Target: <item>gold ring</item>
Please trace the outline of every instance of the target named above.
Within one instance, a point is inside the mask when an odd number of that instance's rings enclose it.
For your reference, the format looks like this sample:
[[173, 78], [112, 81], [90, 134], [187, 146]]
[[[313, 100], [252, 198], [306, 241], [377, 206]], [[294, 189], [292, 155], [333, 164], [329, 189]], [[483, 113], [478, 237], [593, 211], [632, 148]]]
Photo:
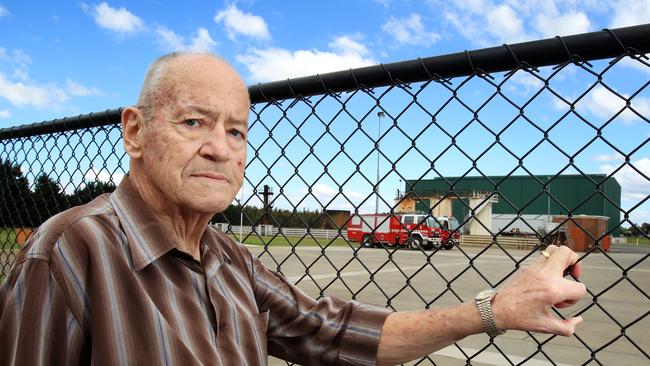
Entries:
[[550, 253], [548, 251], [544, 250], [541, 252], [541, 256], [542, 254], [547, 260], [550, 257]]

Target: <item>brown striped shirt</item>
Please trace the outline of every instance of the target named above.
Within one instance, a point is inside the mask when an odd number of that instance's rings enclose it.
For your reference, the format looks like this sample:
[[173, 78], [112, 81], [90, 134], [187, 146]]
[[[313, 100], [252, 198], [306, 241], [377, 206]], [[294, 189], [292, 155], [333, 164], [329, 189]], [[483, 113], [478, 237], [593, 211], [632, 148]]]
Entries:
[[266, 365], [268, 354], [302, 364], [373, 365], [375, 361], [381, 327], [390, 311], [330, 297], [316, 301], [304, 294], [279, 274], [269, 271], [242, 246], [211, 226], [202, 235], [200, 263], [177, 249], [166, 229], [144, 202], [127, 177], [113, 194], [100, 196], [89, 204], [71, 209], [54, 217], [43, 224], [20, 253], [10, 274], [0, 286], [0, 365], [62, 365], [81, 364], [114, 365]]

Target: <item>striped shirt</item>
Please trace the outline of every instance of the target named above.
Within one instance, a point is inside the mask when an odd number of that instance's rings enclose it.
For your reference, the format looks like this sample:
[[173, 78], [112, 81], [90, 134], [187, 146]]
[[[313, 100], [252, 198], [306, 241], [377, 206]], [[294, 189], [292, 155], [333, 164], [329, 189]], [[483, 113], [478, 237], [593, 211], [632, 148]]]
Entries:
[[381, 328], [389, 310], [331, 298], [313, 300], [280, 275], [267, 269], [242, 246], [211, 226], [207, 227], [201, 239], [201, 262], [177, 249], [166, 228], [157, 218], [126, 177], [114, 193], [103, 195], [86, 205], [73, 208], [52, 218], [42, 225], [16, 258], [13, 270], [0, 286], [0, 365], [69, 365], [74, 364], [121, 365], [266, 365], [268, 354], [301, 364], [373, 365], [375, 361]]

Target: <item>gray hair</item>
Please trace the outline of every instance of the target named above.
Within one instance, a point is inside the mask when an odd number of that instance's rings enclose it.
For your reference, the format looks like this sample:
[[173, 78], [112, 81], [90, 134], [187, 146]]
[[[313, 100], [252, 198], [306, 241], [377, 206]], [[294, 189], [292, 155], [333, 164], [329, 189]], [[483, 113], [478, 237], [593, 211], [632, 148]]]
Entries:
[[159, 57], [150, 64], [145, 75], [145, 77], [137, 102], [137, 107], [141, 109], [146, 123], [152, 120], [154, 116], [153, 99], [155, 93], [168, 71], [169, 66], [172, 61], [177, 58], [188, 55], [201, 55], [210, 56], [222, 60], [221, 58], [211, 53], [206, 52], [176, 51]]

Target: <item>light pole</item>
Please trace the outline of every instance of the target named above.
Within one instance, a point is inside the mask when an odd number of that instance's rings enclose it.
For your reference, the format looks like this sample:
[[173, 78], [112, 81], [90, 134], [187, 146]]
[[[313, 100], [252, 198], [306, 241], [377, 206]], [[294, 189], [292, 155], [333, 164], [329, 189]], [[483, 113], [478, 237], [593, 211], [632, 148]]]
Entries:
[[241, 187], [240, 200], [240, 218], [239, 237], [239, 242], [242, 243], [243, 225], [243, 209], [244, 189], [244, 185], [243, 183]]
[[400, 197], [401, 195], [401, 188], [402, 180], [400, 177], [397, 190], [397, 199], [400, 200], [401, 200], [402, 197]]
[[381, 118], [386, 116], [382, 110], [377, 113], [378, 121], [378, 133], [376, 149], [377, 149], [377, 156], [376, 173], [375, 196], [375, 215], [379, 214], [378, 213], [379, 193], [379, 175], [380, 153], [380, 142], [379, 142], [381, 135]]

